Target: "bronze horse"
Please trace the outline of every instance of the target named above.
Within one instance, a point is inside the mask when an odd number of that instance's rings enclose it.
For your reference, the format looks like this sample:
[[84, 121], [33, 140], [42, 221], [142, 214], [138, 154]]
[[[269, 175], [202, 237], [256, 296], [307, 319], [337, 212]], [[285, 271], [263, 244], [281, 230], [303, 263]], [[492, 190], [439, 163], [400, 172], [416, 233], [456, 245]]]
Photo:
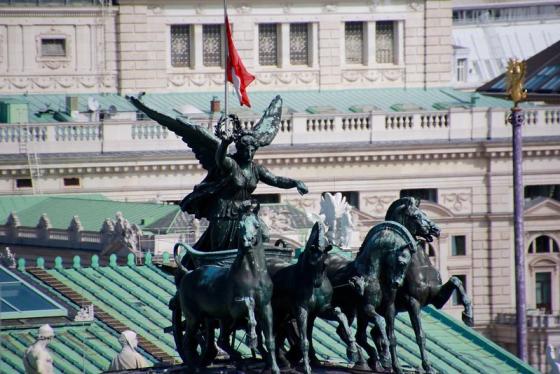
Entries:
[[[351, 261], [340, 256], [333, 255], [327, 261], [328, 276], [335, 287], [333, 302], [334, 306], [340, 306], [350, 322], [357, 316], [357, 328], [356, 339], [359, 345], [365, 349], [369, 357], [368, 362], [369, 366], [379, 370], [379, 359], [386, 368], [390, 365], [389, 353], [391, 358], [396, 357], [396, 339], [394, 333], [394, 320], [396, 313], [395, 303], [398, 290], [403, 284], [413, 257], [416, 253], [416, 236], [431, 240], [433, 236], [439, 236], [439, 229], [418, 207], [413, 200], [406, 198], [398, 200], [392, 204], [392, 211], [404, 217], [398, 222], [389, 220], [373, 227], [367, 235], [355, 260]], [[377, 350], [367, 342], [367, 327], [369, 322], [374, 322], [377, 334], [376, 339]], [[364, 365], [362, 357], [358, 365]], [[379, 349], [382, 353], [381, 358], [378, 354]]]
[[[304, 250], [299, 257], [297, 263], [291, 265], [284, 263], [268, 263], [274, 286], [272, 302], [274, 317], [274, 330], [276, 337], [277, 356], [280, 362], [288, 363], [282, 349], [288, 331], [287, 326], [292, 319], [296, 320], [303, 363], [304, 372], [310, 374], [311, 370], [308, 351], [314, 346], [311, 338], [315, 319], [319, 317], [338, 321], [349, 337], [351, 333], [346, 317], [339, 308], [332, 308], [331, 303], [333, 289], [326, 275], [324, 262], [329, 252], [332, 248], [325, 236], [325, 230], [323, 224], [316, 222], [313, 228]], [[353, 338], [348, 343], [348, 358], [352, 360], [358, 351]]]
[[[273, 330], [273, 319], [271, 303], [273, 285], [266, 266], [263, 242], [263, 229], [257, 215], [258, 207], [251, 211], [243, 214], [238, 224], [239, 240], [236, 258], [230, 267], [209, 265], [201, 266], [190, 272], [182, 264], [175, 251], [176, 261], [179, 267], [177, 280], [178, 296], [185, 321], [185, 334], [180, 351], [182, 359], [191, 367], [203, 367], [209, 364], [217, 354], [214, 342], [214, 328], [216, 319], [220, 322], [220, 332], [217, 342], [218, 346], [228, 353], [234, 361], [239, 361], [241, 356], [231, 345], [231, 334], [239, 327], [248, 327], [248, 344], [251, 349], [257, 348], [257, 331], [262, 331], [264, 334], [269, 366], [274, 374], [280, 373], [276, 360]], [[204, 333], [205, 347], [201, 347], [202, 354], [198, 354], [199, 337], [201, 329]], [[174, 320], [174, 326], [181, 326], [181, 322]]]
[[[420, 319], [421, 308], [427, 305], [433, 305], [438, 309], [442, 308], [452, 295], [453, 291], [457, 291], [464, 309], [462, 316], [465, 323], [469, 326], [473, 326], [472, 304], [460, 280], [453, 276], [443, 285], [439, 271], [431, 263], [424, 250], [418, 250], [413, 255], [402, 286], [398, 290], [395, 302], [396, 312], [407, 311], [409, 315], [420, 351], [423, 369], [428, 373], [434, 373], [427, 357], [425, 346], [425, 338]], [[412, 233], [416, 232], [415, 226], [419, 220], [410, 215], [409, 209], [403, 210], [402, 205], [413, 205], [417, 208], [412, 210], [413, 215], [423, 215], [424, 213], [419, 209], [420, 201], [411, 197], [405, 197], [394, 202], [387, 211], [385, 219], [398, 222], [409, 229]], [[398, 373], [402, 373], [396, 353], [392, 347], [393, 370]], [[434, 225], [430, 233], [439, 237], [439, 229]], [[433, 241], [431, 236], [420, 235], [429, 242]]]

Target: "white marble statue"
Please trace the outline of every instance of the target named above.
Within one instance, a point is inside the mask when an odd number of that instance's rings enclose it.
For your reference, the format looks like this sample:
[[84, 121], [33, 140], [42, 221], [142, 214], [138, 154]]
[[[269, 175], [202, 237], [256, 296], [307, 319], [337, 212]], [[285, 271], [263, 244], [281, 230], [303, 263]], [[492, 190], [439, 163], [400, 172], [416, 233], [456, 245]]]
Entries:
[[54, 374], [53, 360], [50, 352], [47, 347], [53, 339], [55, 335], [53, 330], [50, 325], [46, 324], [40, 327], [38, 331], [38, 337], [34, 344], [27, 348], [24, 354], [23, 361], [26, 374]]
[[109, 370], [118, 370], [137, 369], [147, 367], [148, 364], [142, 355], [139, 354], [136, 350], [138, 343], [136, 333], [130, 330], [126, 330], [121, 333], [119, 340], [122, 346], [122, 350], [112, 361]]
[[352, 244], [355, 227], [352, 216], [352, 206], [347, 202], [345, 197], [339, 192], [333, 195], [330, 193], [325, 193], [321, 198], [320, 206], [321, 208], [319, 215], [313, 215], [311, 220], [321, 220], [328, 228], [326, 235], [329, 240], [334, 244], [342, 248], [349, 248]]
[[550, 370], [549, 373], [552, 374], [560, 374], [560, 358], [557, 352], [555, 347], [551, 345], [548, 345], [547, 348], [546, 353], [547, 357], [547, 361], [550, 366]]

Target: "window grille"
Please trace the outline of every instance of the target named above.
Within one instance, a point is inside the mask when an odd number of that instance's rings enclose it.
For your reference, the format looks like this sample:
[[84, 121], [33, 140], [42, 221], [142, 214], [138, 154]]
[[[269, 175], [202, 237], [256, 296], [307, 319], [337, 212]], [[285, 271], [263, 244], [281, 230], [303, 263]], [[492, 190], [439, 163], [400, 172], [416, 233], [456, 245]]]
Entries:
[[277, 24], [259, 24], [259, 65], [278, 65], [278, 58], [277, 49], [278, 41], [277, 28]]
[[290, 24], [290, 65], [309, 65], [309, 28], [307, 23], [296, 23], [294, 24]]
[[190, 25], [171, 25], [171, 65], [174, 67], [189, 67], [191, 64], [190, 48], [191, 50], [190, 41]]
[[347, 64], [363, 64], [363, 46], [364, 42], [363, 29], [363, 22], [345, 22], [345, 58]]
[[218, 25], [203, 25], [203, 66], [221, 66], [222, 62], [222, 29], [221, 25], [217, 24]]
[[383, 21], [381, 22], [376, 22], [376, 63], [394, 63], [394, 23], [391, 21]]
[[62, 57], [66, 56], [66, 42], [64, 38], [46, 38], [41, 40], [41, 55], [44, 57]]

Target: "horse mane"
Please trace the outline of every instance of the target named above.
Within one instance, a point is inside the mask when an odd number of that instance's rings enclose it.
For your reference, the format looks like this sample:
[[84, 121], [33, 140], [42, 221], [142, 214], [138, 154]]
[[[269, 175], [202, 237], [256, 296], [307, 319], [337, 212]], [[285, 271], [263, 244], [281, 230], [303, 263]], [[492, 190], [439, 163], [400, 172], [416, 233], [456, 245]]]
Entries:
[[385, 221], [397, 221], [394, 218], [397, 214], [398, 209], [404, 204], [407, 202], [413, 203], [411, 204], [416, 205], [416, 199], [412, 197], [408, 196], [407, 197], [403, 197], [396, 200], [392, 203], [391, 204], [388, 209], [385, 217]]

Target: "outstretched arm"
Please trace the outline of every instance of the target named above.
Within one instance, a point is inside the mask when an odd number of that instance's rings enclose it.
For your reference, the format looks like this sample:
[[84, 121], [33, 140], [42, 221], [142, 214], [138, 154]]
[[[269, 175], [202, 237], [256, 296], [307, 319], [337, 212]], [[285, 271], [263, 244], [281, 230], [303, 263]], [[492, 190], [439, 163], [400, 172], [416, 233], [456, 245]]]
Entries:
[[272, 186], [285, 189], [288, 189], [296, 187], [299, 193], [302, 195], [306, 194], [308, 191], [307, 187], [303, 181], [292, 179], [290, 178], [277, 176], [271, 173], [268, 169], [261, 165], [258, 165], [259, 179], [265, 183]]
[[232, 162], [233, 162], [228, 156], [227, 158], [227, 153], [228, 147], [231, 142], [227, 140], [223, 139], [218, 147], [216, 151], [215, 157], [215, 161], [218, 168], [218, 169], [225, 170], [230, 170], [232, 167]]

